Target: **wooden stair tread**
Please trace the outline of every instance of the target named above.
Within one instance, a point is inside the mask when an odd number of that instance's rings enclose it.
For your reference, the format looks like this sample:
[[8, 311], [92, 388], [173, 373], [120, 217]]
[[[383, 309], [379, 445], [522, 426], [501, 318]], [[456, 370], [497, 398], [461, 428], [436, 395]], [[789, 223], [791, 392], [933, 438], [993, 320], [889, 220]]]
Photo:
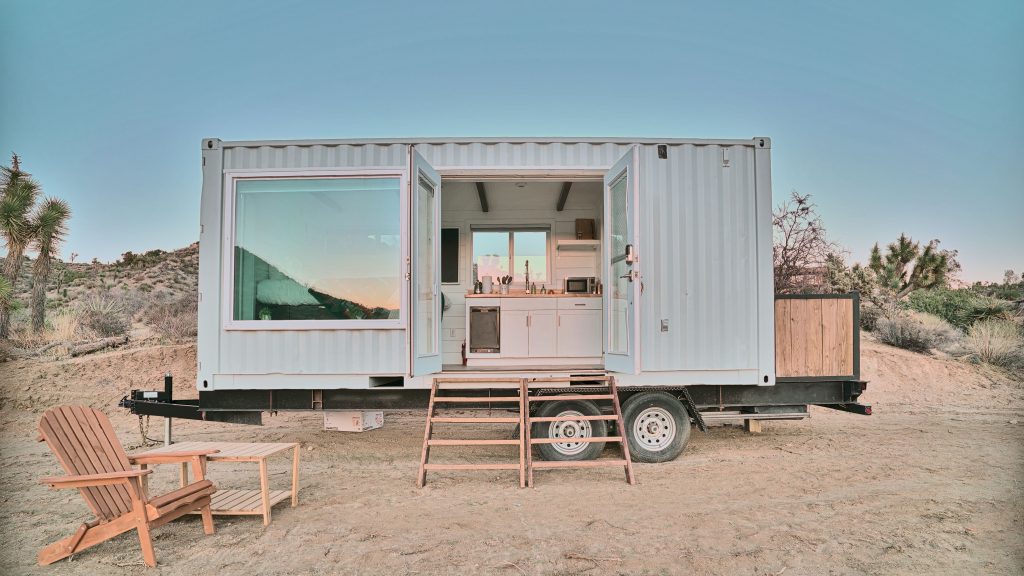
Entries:
[[520, 422], [520, 418], [516, 417], [432, 417], [430, 422], [437, 423], [508, 423], [517, 424]]
[[613, 421], [617, 419], [617, 415], [611, 414], [613, 415], [593, 415], [587, 416], [583, 415], [577, 416], [564, 416], [542, 417], [529, 417], [528, 419], [529, 423], [544, 422], [581, 421], [589, 421], [602, 420]]
[[615, 442], [622, 442], [622, 436], [606, 436], [598, 437], [592, 436], [590, 437], [566, 438], [530, 438], [530, 444], [552, 444], [575, 443]]
[[527, 398], [530, 402], [549, 401], [589, 400], [613, 400], [613, 394], [582, 394], [578, 395], [574, 394], [569, 395], [559, 395], [539, 396]]
[[478, 446], [501, 445], [512, 445], [516, 446], [520, 444], [519, 439], [431, 439], [427, 441], [429, 446]]
[[436, 378], [432, 381], [437, 384], [461, 384], [465, 383], [485, 385], [490, 384], [515, 384], [518, 389], [521, 381], [519, 378], [472, 378], [464, 377], [462, 378]]
[[485, 384], [461, 383], [452, 383], [438, 384], [438, 390], [519, 390], [521, 384], [515, 383]]
[[606, 375], [597, 375], [593, 376], [581, 376], [559, 377], [544, 377], [528, 378], [526, 379], [528, 384], [538, 383], [573, 382], [608, 382], [610, 377]]
[[458, 397], [454, 396], [450, 397], [440, 396], [436, 396], [433, 402], [462, 403], [482, 403], [505, 402], [509, 402], [520, 403], [520, 397], [503, 396], [499, 397]]
[[423, 466], [427, 470], [519, 470], [521, 466], [517, 463], [500, 463], [478, 464], [434, 464], [428, 463]]
[[582, 468], [613, 466], [626, 466], [626, 459], [598, 459], [596, 460], [568, 461], [536, 461], [531, 464], [535, 468], [549, 469], [552, 468], [573, 468], [577, 467]]

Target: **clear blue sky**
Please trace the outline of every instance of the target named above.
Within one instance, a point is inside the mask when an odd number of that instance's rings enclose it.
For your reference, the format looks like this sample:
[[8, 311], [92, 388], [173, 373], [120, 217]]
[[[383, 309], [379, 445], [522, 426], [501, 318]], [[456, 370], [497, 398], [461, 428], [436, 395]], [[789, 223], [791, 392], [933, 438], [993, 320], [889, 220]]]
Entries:
[[0, 0], [0, 154], [16, 150], [49, 193], [69, 199], [75, 212], [65, 253], [110, 260], [124, 251], [180, 247], [198, 238], [201, 138], [246, 139], [430, 136], [558, 136], [773, 137], [774, 196], [780, 201], [792, 190], [812, 193], [833, 237], [861, 260], [873, 242], [892, 240], [901, 232], [960, 251], [966, 279], [1000, 279], [1005, 268], [1024, 269], [1024, 2], [597, 2], [407, 2], [187, 1], [183, 2]]

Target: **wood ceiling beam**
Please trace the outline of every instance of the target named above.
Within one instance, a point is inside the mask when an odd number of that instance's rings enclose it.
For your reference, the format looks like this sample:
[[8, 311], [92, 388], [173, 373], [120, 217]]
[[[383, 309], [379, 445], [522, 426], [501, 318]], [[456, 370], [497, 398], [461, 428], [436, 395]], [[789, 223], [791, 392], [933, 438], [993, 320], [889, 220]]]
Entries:
[[556, 211], [563, 211], [565, 205], [567, 200], [572, 183], [571, 181], [563, 183], [559, 198], [557, 202]]
[[486, 194], [485, 185], [483, 182], [477, 181], [476, 184], [477, 189], [482, 212], [488, 212], [489, 210]]

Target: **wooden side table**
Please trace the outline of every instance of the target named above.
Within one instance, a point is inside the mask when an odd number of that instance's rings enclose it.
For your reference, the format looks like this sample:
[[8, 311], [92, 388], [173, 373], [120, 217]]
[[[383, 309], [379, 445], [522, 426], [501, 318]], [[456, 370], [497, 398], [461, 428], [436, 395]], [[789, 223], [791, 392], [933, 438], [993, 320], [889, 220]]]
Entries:
[[[258, 443], [212, 442], [195, 441], [178, 443], [135, 454], [132, 456], [157, 455], [166, 452], [178, 452], [186, 450], [209, 449], [216, 449], [220, 451], [207, 457], [208, 462], [254, 462], [259, 464], [260, 490], [238, 489], [218, 489], [211, 498], [211, 507], [213, 515], [263, 515], [263, 525], [269, 525], [271, 518], [271, 508], [291, 496], [291, 506], [296, 507], [298, 503], [298, 476], [300, 445], [296, 443]], [[292, 475], [291, 490], [270, 490], [267, 465], [267, 459], [271, 456], [285, 453], [292, 450]], [[183, 464], [181, 468], [181, 481], [183, 487], [187, 484], [187, 466]]]

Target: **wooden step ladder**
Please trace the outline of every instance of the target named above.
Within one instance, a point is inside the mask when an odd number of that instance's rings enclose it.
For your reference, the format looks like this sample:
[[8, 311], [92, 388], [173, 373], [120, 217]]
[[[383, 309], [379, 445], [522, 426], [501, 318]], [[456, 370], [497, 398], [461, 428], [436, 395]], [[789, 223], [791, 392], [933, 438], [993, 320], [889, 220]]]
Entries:
[[[523, 381], [518, 378], [487, 378], [483, 379], [435, 378], [432, 383], [417, 482], [418, 488], [425, 485], [427, 471], [519, 470], [520, 487], [526, 487], [526, 467], [525, 446], [522, 437], [515, 439], [433, 439], [434, 424], [517, 424], [521, 431], [524, 427], [524, 417], [527, 413], [528, 404], [523, 393]], [[496, 445], [519, 446], [519, 463], [443, 464], [428, 463], [432, 446], [491, 446]], [[502, 417], [458, 416], [436, 416], [438, 406], [447, 404], [462, 406], [466, 409], [491, 409], [491, 404], [497, 404], [499, 409], [518, 406], [518, 415]], [[456, 392], [470, 392], [462, 396], [450, 396], [440, 392]], [[505, 391], [505, 395], [492, 395], [496, 391]], [[486, 392], [483, 396], [472, 394]]]
[[[525, 416], [521, 436], [525, 442], [527, 478], [527, 486], [534, 486], [534, 469], [575, 468], [587, 468], [609, 466], [623, 466], [628, 484], [632, 485], [636, 483], [634, 475], [614, 376], [587, 377], [569, 377], [529, 378], [522, 381], [522, 395], [525, 400], [523, 412]], [[576, 437], [573, 442], [618, 442], [621, 448], [622, 459], [604, 459], [569, 461], [533, 461], [532, 450], [533, 446], [539, 444], [554, 444], [566, 441], [560, 438], [531, 438], [532, 423], [587, 420], [602, 420], [615, 421], [616, 425], [617, 435], [600, 437]], [[567, 400], [607, 401], [612, 404], [613, 414], [605, 415], [536, 417], [530, 415], [529, 407], [531, 403], [549, 401], [564, 401]], [[558, 391], [554, 394], [529, 395], [531, 388], [539, 388], [546, 392]], [[607, 385], [586, 385], [574, 387], [573, 382], [603, 382]], [[607, 393], [592, 393], [596, 389], [607, 389]], [[590, 393], [576, 393], [580, 387]]]

